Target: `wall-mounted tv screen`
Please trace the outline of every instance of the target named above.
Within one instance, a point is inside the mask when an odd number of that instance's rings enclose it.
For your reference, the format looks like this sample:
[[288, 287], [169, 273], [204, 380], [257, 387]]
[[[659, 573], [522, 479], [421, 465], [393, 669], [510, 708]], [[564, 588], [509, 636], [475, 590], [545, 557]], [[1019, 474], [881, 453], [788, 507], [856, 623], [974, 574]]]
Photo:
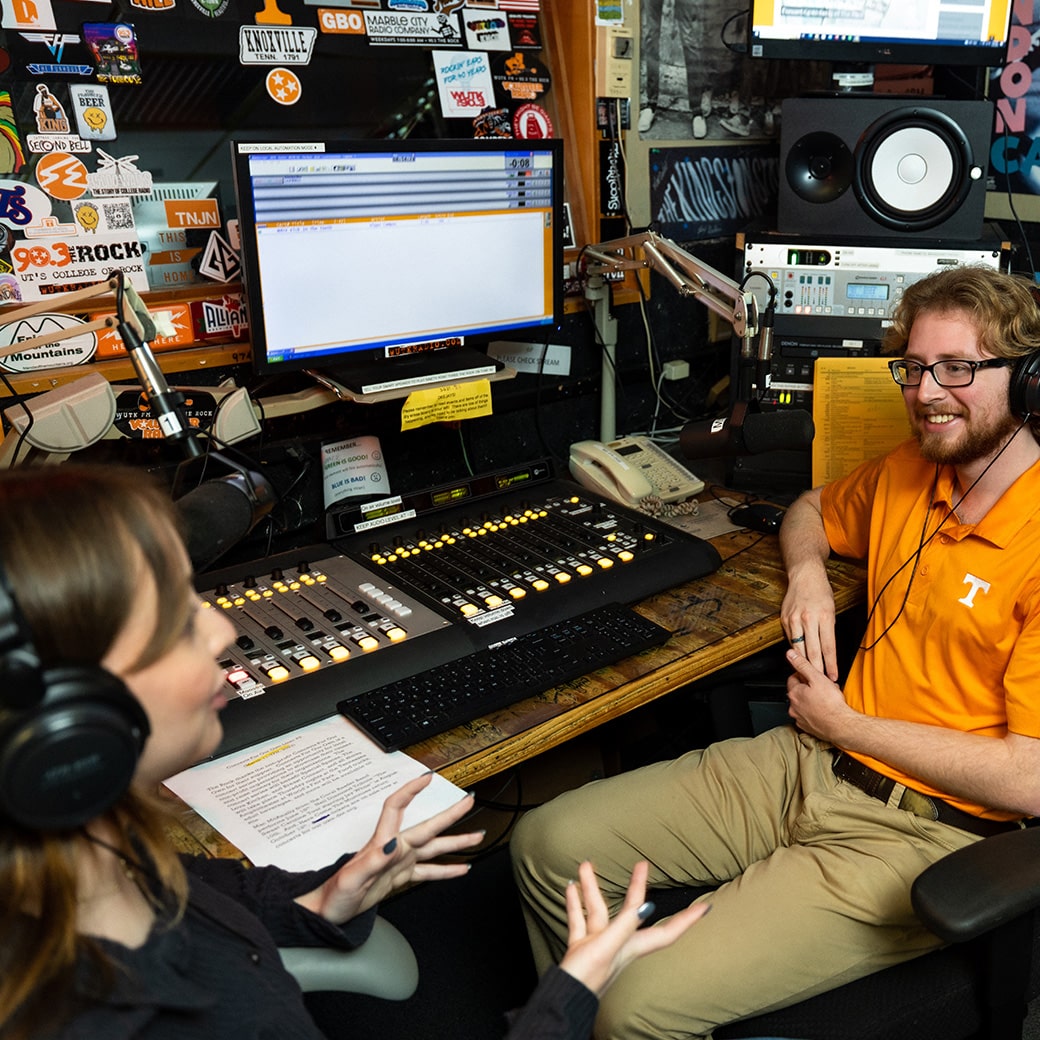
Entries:
[[521, 330], [546, 330], [562, 321], [563, 244], [563, 157], [561, 140], [426, 140], [234, 142], [233, 153], [243, 263], [255, 367], [261, 373], [308, 369], [330, 373], [347, 387], [364, 393], [495, 370], [495, 364], [479, 349], [492, 339]]
[[748, 25], [748, 54], [759, 58], [813, 60], [841, 63], [893, 63], [913, 65], [939, 64], [983, 67], [1004, 65], [1012, 0], [911, 0], [905, 3], [888, 0], [753, 0]]

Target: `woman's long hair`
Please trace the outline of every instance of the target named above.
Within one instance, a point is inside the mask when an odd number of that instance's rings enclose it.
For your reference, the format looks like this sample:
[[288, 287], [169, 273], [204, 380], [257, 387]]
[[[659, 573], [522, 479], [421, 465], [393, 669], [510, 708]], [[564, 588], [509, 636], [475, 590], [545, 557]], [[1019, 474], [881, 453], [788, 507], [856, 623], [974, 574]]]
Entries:
[[[142, 579], [150, 574], [160, 591], [157, 625], [135, 668], [156, 662], [181, 637], [193, 608], [176, 545], [177, 525], [167, 495], [140, 472], [119, 467], [66, 466], [22, 469], [0, 473], [0, 559], [44, 669], [60, 663], [98, 665], [128, 620]], [[0, 1035], [15, 1040], [52, 1035], [83, 997], [74, 988], [77, 978], [101, 998], [118, 970], [95, 942], [77, 932], [77, 869], [84, 857], [100, 853], [83, 828], [51, 832], [25, 828], [0, 817]], [[106, 833], [119, 835], [120, 851], [130, 859], [143, 859], [160, 886], [172, 921], [183, 913], [187, 895], [186, 876], [165, 831], [167, 816], [157, 793], [131, 788], [101, 820]], [[0, 723], [8, 710], [0, 707]]]

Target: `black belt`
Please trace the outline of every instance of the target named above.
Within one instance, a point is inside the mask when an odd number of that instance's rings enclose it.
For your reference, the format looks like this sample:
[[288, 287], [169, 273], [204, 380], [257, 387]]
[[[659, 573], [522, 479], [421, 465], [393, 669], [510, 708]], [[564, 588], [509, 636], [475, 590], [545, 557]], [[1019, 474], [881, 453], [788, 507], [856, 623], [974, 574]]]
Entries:
[[[1019, 828], [1024, 825], [1019, 821], [1000, 821], [985, 819], [956, 808], [939, 799], [905, 788], [895, 807], [927, 819], [936, 820], [984, 837]], [[855, 786], [870, 796], [887, 803], [897, 782], [881, 774], [840, 750], [834, 749], [832, 769], [838, 778]]]

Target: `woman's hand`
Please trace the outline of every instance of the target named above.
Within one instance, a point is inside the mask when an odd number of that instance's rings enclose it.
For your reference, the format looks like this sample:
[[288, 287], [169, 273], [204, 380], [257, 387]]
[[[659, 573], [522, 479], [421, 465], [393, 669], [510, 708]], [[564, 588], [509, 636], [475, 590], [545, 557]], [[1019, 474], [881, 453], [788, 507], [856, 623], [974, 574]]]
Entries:
[[443, 831], [456, 823], [472, 809], [473, 795], [467, 795], [454, 805], [423, 822], [400, 832], [400, 826], [405, 811], [412, 801], [432, 780], [432, 773], [427, 773], [405, 784], [386, 799], [372, 838], [336, 873], [315, 890], [297, 898], [296, 902], [335, 924], [341, 924], [374, 906], [394, 891], [412, 882], [460, 877], [468, 872], [470, 864], [439, 864], [430, 862], [440, 856], [459, 852], [479, 844], [484, 835], [483, 831], [443, 836]]
[[586, 861], [579, 866], [579, 881], [570, 883], [566, 891], [569, 932], [568, 949], [559, 966], [600, 996], [621, 970], [638, 957], [670, 945], [710, 910], [710, 904], [702, 902], [693, 904], [655, 927], [638, 932], [640, 926], [653, 910], [653, 904], [645, 902], [648, 863], [639, 861], [634, 868], [622, 907], [612, 921], [598, 886], [592, 864]]

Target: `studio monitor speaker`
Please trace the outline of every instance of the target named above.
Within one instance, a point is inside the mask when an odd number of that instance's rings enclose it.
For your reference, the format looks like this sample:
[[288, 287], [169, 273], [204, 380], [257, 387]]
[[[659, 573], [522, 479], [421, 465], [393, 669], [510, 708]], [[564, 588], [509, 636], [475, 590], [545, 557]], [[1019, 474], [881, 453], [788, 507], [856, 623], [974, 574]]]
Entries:
[[985, 199], [985, 174], [994, 112], [989, 101], [957, 101], [926, 98], [910, 100], [881, 96], [794, 98], [783, 101], [777, 226], [783, 233], [904, 238], [924, 233], [926, 237], [976, 241], [982, 237]]

